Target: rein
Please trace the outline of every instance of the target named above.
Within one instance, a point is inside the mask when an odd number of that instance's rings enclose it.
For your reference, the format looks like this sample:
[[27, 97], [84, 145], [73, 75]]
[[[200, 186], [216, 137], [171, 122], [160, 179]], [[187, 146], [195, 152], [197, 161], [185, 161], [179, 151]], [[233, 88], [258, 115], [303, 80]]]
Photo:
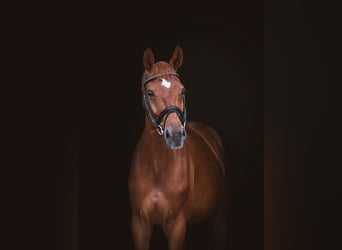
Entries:
[[150, 82], [161, 76], [166, 75], [174, 75], [178, 77], [179, 79], [179, 74], [175, 72], [171, 73], [165, 73], [157, 74], [147, 77], [143, 80], [144, 86], [143, 102], [145, 110], [146, 110], [151, 120], [159, 135], [163, 135], [164, 133], [164, 125], [161, 124], [161, 120], [162, 121], [164, 116], [166, 115], [166, 119], [170, 113], [175, 112], [179, 118], [185, 128], [186, 122], [186, 104], [185, 93], [182, 93], [183, 101], [184, 109], [183, 107], [183, 112], [176, 106], [169, 106], [162, 110], [156, 117], [152, 114], [149, 103], [147, 94], [147, 90], [146, 85]]

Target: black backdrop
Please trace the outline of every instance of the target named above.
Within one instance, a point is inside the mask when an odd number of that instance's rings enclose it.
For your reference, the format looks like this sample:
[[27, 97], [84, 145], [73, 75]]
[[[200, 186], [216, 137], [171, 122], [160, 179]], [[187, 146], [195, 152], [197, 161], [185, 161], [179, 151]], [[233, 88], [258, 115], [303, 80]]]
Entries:
[[[187, 32], [167, 29], [123, 31], [110, 25], [82, 30], [82, 35], [71, 29], [66, 34], [60, 31], [52, 34], [47, 43], [41, 43], [39, 58], [40, 69], [46, 77], [36, 93], [40, 112], [39, 126], [40, 142], [40, 163], [35, 167], [32, 206], [32, 246], [36, 249], [132, 249], [130, 232], [127, 181], [130, 161], [133, 149], [143, 127], [144, 115], [141, 103], [140, 82], [142, 71], [142, 55], [145, 48], [152, 47], [157, 60], [169, 60], [175, 46], [180, 45], [184, 52], [184, 63], [179, 73], [188, 90], [188, 115], [190, 120], [201, 120], [210, 123], [222, 134], [227, 151], [230, 195], [229, 230], [227, 237], [231, 249], [263, 249], [263, 123], [262, 107], [263, 103], [263, 41], [261, 9], [247, 10], [241, 5], [228, 12], [220, 11], [208, 19], [197, 19], [205, 31]], [[189, 230], [190, 249], [210, 249], [210, 238], [205, 227]], [[158, 230], [152, 244], [155, 249], [165, 245], [163, 236]], [[227, 13], [235, 13], [228, 18]]]
[[[9, 125], [3, 129], [2, 140], [5, 150], [2, 155], [7, 162], [2, 165], [2, 227], [4, 232], [1, 243], [7, 245], [1, 249], [131, 249], [126, 182], [131, 151], [143, 125], [139, 90], [137, 86], [141, 72], [141, 55], [146, 46], [153, 46], [158, 58], [168, 58], [176, 43], [184, 47], [185, 61], [181, 73], [191, 91], [191, 118], [205, 120], [217, 127], [224, 136], [232, 164], [230, 175], [231, 200], [229, 242], [231, 249], [261, 249], [263, 236], [262, 209], [262, 117], [261, 110], [263, 95], [263, 2], [247, 0], [243, 1], [227, 1], [223, 4], [207, 3], [169, 2], [154, 4], [150, 1], [126, 2], [119, 6], [87, 4], [73, 5], [29, 3], [5, 10], [2, 44], [3, 76], [8, 76], [2, 83], [4, 97], [2, 125]], [[278, 2], [270, 1], [266, 6], [265, 15], [267, 76], [265, 90], [265, 143], [266, 150], [265, 187], [266, 249], [340, 249], [340, 190], [341, 142], [340, 89], [341, 75], [339, 70], [341, 51], [337, 29], [338, 8], [330, 4]], [[200, 232], [191, 238], [205, 249], [207, 236]], [[163, 244], [160, 234], [154, 244]]]

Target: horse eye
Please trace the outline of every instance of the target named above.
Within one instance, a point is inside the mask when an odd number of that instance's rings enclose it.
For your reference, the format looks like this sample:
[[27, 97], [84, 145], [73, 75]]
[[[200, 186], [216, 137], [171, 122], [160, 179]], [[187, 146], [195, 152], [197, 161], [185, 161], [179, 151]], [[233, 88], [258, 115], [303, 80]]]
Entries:
[[150, 97], [155, 97], [155, 95], [153, 91], [151, 90], [147, 90], [147, 95]]

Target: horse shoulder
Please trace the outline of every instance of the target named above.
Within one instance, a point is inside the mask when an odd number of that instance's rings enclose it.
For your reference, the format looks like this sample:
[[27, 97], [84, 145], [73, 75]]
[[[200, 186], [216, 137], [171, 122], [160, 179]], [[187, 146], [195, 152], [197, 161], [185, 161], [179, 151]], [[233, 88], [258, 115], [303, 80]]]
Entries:
[[223, 149], [223, 145], [222, 140], [220, 136], [216, 130], [207, 124], [202, 122], [195, 121], [191, 121], [186, 125], [188, 126], [189, 134], [193, 133], [198, 135], [205, 142], [212, 152], [219, 163], [220, 166], [223, 172], [224, 175], [225, 173], [224, 160]]

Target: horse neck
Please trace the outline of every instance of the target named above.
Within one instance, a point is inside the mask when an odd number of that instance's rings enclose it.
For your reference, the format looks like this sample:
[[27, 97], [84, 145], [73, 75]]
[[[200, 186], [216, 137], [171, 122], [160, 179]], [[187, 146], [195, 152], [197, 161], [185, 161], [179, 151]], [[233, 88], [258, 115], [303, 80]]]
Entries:
[[164, 138], [158, 134], [156, 129], [153, 125], [149, 117], [146, 114], [145, 119], [145, 123], [142, 135], [143, 138], [145, 138], [145, 143], [149, 144], [148, 141], [153, 142], [157, 142], [158, 144], [160, 140], [161, 143]]
[[154, 135], [155, 132], [155, 135], [158, 135], [158, 134], [155, 128], [152, 123], [151, 119], [146, 115], [145, 118], [145, 124], [143, 133], [149, 134], [147, 133], [149, 133]]

